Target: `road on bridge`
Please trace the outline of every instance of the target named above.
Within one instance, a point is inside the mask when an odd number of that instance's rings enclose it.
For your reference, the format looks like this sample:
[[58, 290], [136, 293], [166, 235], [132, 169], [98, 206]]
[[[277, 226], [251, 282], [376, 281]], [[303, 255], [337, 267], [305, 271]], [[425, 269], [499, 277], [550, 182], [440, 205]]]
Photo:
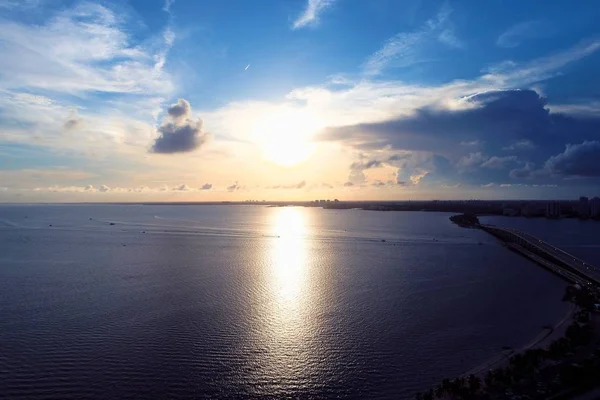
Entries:
[[597, 283], [600, 283], [600, 270], [591, 264], [580, 259], [534, 236], [516, 229], [508, 228], [504, 228], [496, 226], [488, 226], [491, 228], [501, 230], [512, 234], [520, 238], [536, 248], [568, 266], [582, 275]]

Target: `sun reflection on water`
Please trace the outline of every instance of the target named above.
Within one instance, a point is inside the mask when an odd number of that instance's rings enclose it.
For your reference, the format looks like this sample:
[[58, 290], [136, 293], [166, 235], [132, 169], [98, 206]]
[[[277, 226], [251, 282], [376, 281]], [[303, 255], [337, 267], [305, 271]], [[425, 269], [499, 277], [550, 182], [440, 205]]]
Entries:
[[277, 239], [271, 247], [271, 272], [274, 287], [277, 291], [280, 308], [288, 311], [300, 305], [307, 272], [306, 225], [305, 216], [301, 209], [285, 207], [277, 210], [273, 224], [273, 234]]
[[274, 390], [293, 387], [309, 386], [320, 364], [316, 360], [319, 356], [319, 346], [315, 341], [318, 330], [315, 312], [315, 287], [311, 284], [312, 272], [309, 214], [305, 208], [284, 207], [270, 210], [270, 238], [265, 255], [266, 261], [264, 273], [265, 301], [260, 329], [260, 342], [263, 350], [257, 360], [255, 372], [263, 379], [267, 379], [274, 386], [269, 390]]

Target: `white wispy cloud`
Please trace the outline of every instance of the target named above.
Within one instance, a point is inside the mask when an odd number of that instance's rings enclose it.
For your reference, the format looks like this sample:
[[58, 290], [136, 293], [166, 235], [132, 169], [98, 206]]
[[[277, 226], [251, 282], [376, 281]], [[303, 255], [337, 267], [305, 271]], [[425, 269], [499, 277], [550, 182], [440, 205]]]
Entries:
[[413, 32], [403, 32], [399, 33], [387, 40], [383, 47], [368, 58], [363, 67], [364, 71], [367, 75], [378, 75], [386, 68], [390, 67], [399, 68], [430, 60], [430, 58], [424, 53], [423, 48], [430, 43], [438, 42], [452, 48], [462, 48], [466, 45], [456, 36], [450, 17], [452, 9], [445, 3], [435, 17], [427, 21], [417, 30]]
[[175, 0], [165, 0], [164, 6], [163, 7], [163, 11], [170, 13], [171, 6], [175, 3]]
[[559, 113], [563, 113], [572, 115], [587, 116], [600, 116], [600, 101], [584, 101], [584, 102], [572, 104], [560, 104], [550, 105], [549, 108], [551, 112]]
[[580, 60], [596, 52], [600, 49], [600, 38], [594, 38], [592, 39], [584, 40], [578, 44], [564, 51], [523, 63], [517, 63], [510, 61], [504, 61], [487, 69], [490, 72], [486, 74], [481, 78], [493, 83], [497, 86], [503, 86], [510, 85], [516, 87], [529, 85], [552, 77], [559, 73], [561, 68], [569, 64]]
[[301, 28], [318, 22], [319, 18], [319, 14], [329, 7], [334, 4], [335, 0], [307, 0], [307, 4], [305, 9], [301, 15], [295, 20], [292, 27], [295, 29]]
[[546, 35], [547, 31], [546, 27], [539, 21], [528, 21], [517, 24], [511, 27], [499, 36], [496, 43], [499, 47], [512, 48], [519, 46], [524, 39], [531, 38], [542, 37]]
[[39, 4], [41, 0], [0, 0], [0, 8], [9, 9], [15, 9], [19, 8], [22, 9], [33, 8], [39, 5]]
[[[77, 94], [85, 92], [140, 93], [169, 93], [173, 88], [170, 77], [163, 69], [164, 61], [162, 56], [164, 44], [150, 41], [143, 45], [134, 43], [125, 27], [123, 18], [106, 7], [96, 3], [83, 2], [70, 9], [64, 9], [41, 25], [16, 22], [8, 20], [0, 20], [0, 40], [3, 44], [3, 55], [0, 59], [0, 69], [3, 73], [0, 82], [0, 88], [10, 89], [23, 88]], [[172, 43], [172, 34], [165, 40]]]

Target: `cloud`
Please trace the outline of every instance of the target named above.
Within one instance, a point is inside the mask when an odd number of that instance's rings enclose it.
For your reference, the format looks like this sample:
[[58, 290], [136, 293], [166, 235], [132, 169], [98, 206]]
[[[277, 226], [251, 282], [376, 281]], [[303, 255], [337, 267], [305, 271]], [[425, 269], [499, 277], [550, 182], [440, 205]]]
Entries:
[[520, 188], [524, 187], [545, 188], [555, 188], [559, 186], [555, 184], [530, 184], [516, 183], [518, 184], [512, 183], [503, 183], [499, 185], [499, 187], [504, 188]]
[[289, 185], [276, 185], [267, 187], [267, 189], [301, 189], [306, 187], [307, 184], [308, 183], [304, 180], [297, 183]]
[[502, 150], [515, 151], [521, 151], [534, 149], [536, 148], [535, 144], [531, 141], [526, 139], [521, 139], [523, 140], [518, 140], [514, 142], [510, 145], [506, 147], [503, 147]]
[[487, 168], [498, 169], [502, 169], [507, 168], [510, 164], [514, 164], [518, 160], [516, 156], [507, 156], [503, 157], [493, 156], [483, 163], [482, 162], [481, 167]]
[[11, 9], [27, 9], [37, 7], [42, 0], [0, 0], [0, 8]]
[[227, 187], [227, 190], [231, 192], [234, 191], [240, 190], [241, 188], [237, 181], [235, 183]]
[[474, 140], [472, 141], [461, 141], [459, 144], [462, 146], [466, 146], [475, 147], [479, 146], [483, 144], [480, 140]]
[[163, 11], [167, 12], [165, 13], [170, 13], [171, 6], [175, 3], [175, 0], [165, 0], [164, 6], [163, 7]]
[[568, 115], [575, 115], [583, 117], [600, 117], [600, 101], [586, 101], [585, 103], [573, 104], [554, 104], [549, 106], [550, 110], [555, 113], [560, 113]]
[[[0, 180], [2, 186], [13, 187], [28, 187], [37, 186], [50, 183], [57, 184], [69, 184], [80, 181], [96, 178], [97, 175], [84, 170], [76, 170], [65, 167], [28, 168], [22, 169], [12, 169], [7, 169], [0, 168]], [[39, 157], [37, 154], [31, 157]], [[1, 145], [0, 150], [4, 147]]]
[[77, 109], [74, 109], [71, 113], [70, 117], [69, 118], [64, 124], [64, 129], [68, 131], [71, 130], [75, 130], [81, 127], [83, 123], [82, 119], [78, 117], [77, 113]]
[[519, 46], [524, 39], [531, 38], [539, 38], [548, 35], [548, 29], [539, 21], [527, 21], [515, 25], [510, 28], [499, 36], [496, 43], [499, 47], [512, 48]]
[[372, 159], [373, 160], [365, 159], [361, 154], [361, 160], [354, 162], [350, 165], [350, 171], [348, 181], [354, 184], [361, 185], [365, 184], [366, 180], [366, 176], [363, 172], [368, 169], [383, 167], [384, 163], [383, 161]]
[[203, 121], [200, 119], [194, 120], [190, 118], [191, 112], [191, 108], [189, 102], [184, 99], [179, 99], [177, 103], [168, 108], [168, 115], [164, 122], [157, 130], [160, 135], [156, 138], [154, 144], [151, 149], [152, 152], [166, 154], [190, 152], [199, 148], [208, 141], [209, 135], [202, 131]]
[[191, 191], [192, 189], [186, 184], [182, 184], [172, 188], [173, 191]]
[[141, 94], [156, 93], [169, 94], [173, 88], [170, 77], [157, 62], [155, 56], [163, 51], [162, 47], [155, 45], [152, 40], [136, 43], [133, 35], [129, 35], [129, 29], [123, 27], [126, 17], [121, 14], [117, 15], [109, 8], [99, 4], [84, 1], [69, 9], [63, 9], [41, 24], [28, 24], [7, 20], [0, 20], [0, 39], [3, 56], [0, 60], [2, 75], [1, 87], [12, 89], [25, 88], [55, 92], [77, 94], [85, 92], [136, 93]]
[[458, 161], [457, 166], [461, 171], [466, 171], [476, 167], [487, 161], [489, 157], [480, 152], [476, 152], [474, 153], [470, 153], [462, 158]]
[[524, 179], [533, 178], [536, 174], [535, 164], [531, 162], [527, 162], [524, 167], [511, 170], [509, 174], [510, 177], [514, 179]]
[[[180, 184], [171, 188], [167, 186], [157, 187], [149, 187], [144, 185], [137, 187], [110, 187], [106, 185], [102, 185], [98, 188], [92, 185], [82, 186], [57, 185], [46, 187], [37, 187], [31, 190], [37, 192], [50, 192], [81, 193], [93, 194], [104, 193], [110, 193], [119, 195], [137, 193], [150, 193], [167, 195], [175, 193], [183, 193], [196, 192], [204, 190], [210, 190], [213, 186], [210, 184], [206, 184], [198, 188], [192, 187], [186, 184]], [[28, 189], [22, 189], [26, 191]]]
[[305, 9], [301, 15], [294, 21], [293, 25], [293, 29], [297, 29], [311, 25], [317, 23], [319, 19], [319, 15], [326, 9], [330, 7], [334, 4], [335, 0], [307, 0], [307, 4]]
[[461, 48], [465, 46], [455, 35], [453, 26], [450, 21], [451, 9], [446, 3], [439, 11], [435, 18], [428, 20], [419, 30], [412, 32], [403, 32], [399, 33], [387, 40], [383, 47], [368, 58], [363, 67], [364, 71], [367, 75], [380, 75], [387, 67], [400, 68], [409, 66], [413, 64], [432, 60], [424, 52], [425, 49], [438, 42], [452, 48]]
[[580, 144], [567, 144], [564, 152], [549, 158], [545, 164], [545, 168], [552, 174], [571, 177], [600, 177], [600, 141], [585, 141]]
[[191, 113], [191, 108], [190, 104], [187, 100], [183, 99], [178, 99], [177, 103], [170, 106], [167, 110], [168, 115], [175, 121], [180, 121], [189, 117]]
[[82, 122], [82, 120], [80, 119], [70, 119], [65, 122], [64, 127], [67, 130], [73, 130], [77, 129], [77, 127], [81, 126]]
[[457, 183], [455, 184], [442, 184], [443, 189], [444, 188], [455, 189], [463, 186], [462, 183]]
[[[585, 41], [566, 50], [549, 56], [520, 63], [512, 62], [493, 72], [487, 72], [470, 80], [456, 80], [440, 85], [408, 84], [402, 81], [361, 79], [355, 80], [345, 78], [342, 84], [327, 83], [322, 85], [297, 88], [286, 96], [287, 100], [304, 103], [308, 109], [324, 117], [324, 124], [335, 129], [339, 127], [382, 122], [418, 116], [419, 113], [442, 111], [449, 112], [480, 108], [482, 105], [470, 98], [474, 94], [498, 91], [505, 92], [518, 87], [526, 87], [561, 73], [562, 68], [596, 52], [600, 47], [600, 39]], [[453, 148], [457, 142], [487, 141], [480, 135], [473, 136], [463, 135], [460, 139], [452, 143]], [[359, 141], [358, 137], [352, 135], [343, 142]], [[526, 139], [527, 137], [508, 138], [508, 140]], [[539, 94], [533, 92], [531, 97], [540, 98]], [[509, 93], [505, 96], [520, 96], [516, 93]], [[505, 140], [499, 147], [505, 147], [508, 141]], [[377, 143], [371, 145], [379, 147]]]
[[349, 182], [346, 182], [342, 185], [345, 187], [351, 187], [355, 185], [353, 183], [348, 181]]
[[511, 170], [509, 176], [514, 179], [537, 179], [553, 177], [566, 178], [596, 178], [600, 177], [600, 145], [600, 141], [585, 141], [580, 144], [567, 144], [565, 150], [558, 154], [550, 156], [545, 162], [542, 168], [536, 169], [534, 162], [527, 162], [524, 167]]
[[[380, 122], [334, 127], [323, 130], [319, 139], [339, 141], [360, 150], [395, 149], [432, 152], [454, 158], [463, 152], [455, 143], [478, 141], [485, 144], [484, 150], [494, 151], [500, 148], [518, 150], [538, 150], [531, 155], [536, 158], [543, 151], [555, 151], [562, 148], [567, 140], [584, 140], [595, 137], [600, 125], [600, 118], [577, 118], [560, 114], [552, 114], [546, 107], [546, 100], [531, 90], [497, 90], [484, 92], [459, 99], [464, 107], [451, 109], [429, 106], [417, 109], [411, 114]], [[458, 163], [459, 167], [467, 167], [476, 161], [486, 162], [481, 156], [475, 161], [461, 155], [464, 159]], [[535, 148], [534, 143], [545, 143], [543, 148]], [[506, 148], [507, 142], [512, 144]]]
[[[422, 179], [430, 173], [429, 171], [421, 170], [422, 169], [417, 169], [417, 170], [413, 172], [413, 174], [409, 176], [410, 182], [414, 185], [416, 185], [420, 183]], [[399, 181], [402, 182], [406, 182], [404, 181]]]
[[373, 168], [381, 167], [384, 163], [378, 160], [366, 160], [368, 161], [363, 161], [353, 162], [350, 167], [352, 169], [363, 170]]
[[557, 70], [571, 63], [582, 59], [591, 55], [600, 49], [600, 38], [592, 38], [594, 39], [583, 40], [578, 44], [564, 51], [536, 59], [532, 61], [524, 63], [517, 63], [510, 61], [505, 61], [488, 69], [488, 73], [483, 76], [482, 79], [497, 86], [503, 86], [510, 84], [514, 87], [522, 87], [526, 85], [548, 79], [557, 75]]

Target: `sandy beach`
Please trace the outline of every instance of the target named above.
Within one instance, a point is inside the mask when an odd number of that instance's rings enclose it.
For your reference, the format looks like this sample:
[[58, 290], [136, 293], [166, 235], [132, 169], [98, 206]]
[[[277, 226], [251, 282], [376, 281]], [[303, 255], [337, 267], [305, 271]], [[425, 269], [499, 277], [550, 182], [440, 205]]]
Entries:
[[504, 350], [484, 363], [466, 372], [463, 376], [468, 376], [472, 374], [482, 378], [489, 370], [507, 366], [511, 356], [522, 353], [528, 350], [548, 347], [551, 343], [564, 335], [568, 327], [574, 320], [574, 315], [577, 309], [576, 304], [571, 304], [567, 312], [562, 319], [555, 324], [552, 328], [545, 328], [528, 344], [518, 349]]

